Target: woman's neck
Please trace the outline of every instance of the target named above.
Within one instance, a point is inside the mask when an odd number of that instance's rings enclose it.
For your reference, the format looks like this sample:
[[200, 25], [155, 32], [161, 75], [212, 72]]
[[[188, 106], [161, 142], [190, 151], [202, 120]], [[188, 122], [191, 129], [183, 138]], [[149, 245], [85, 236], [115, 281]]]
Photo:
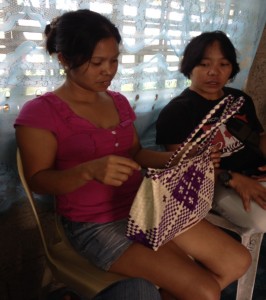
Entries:
[[223, 97], [224, 95], [224, 91], [222, 90], [220, 90], [215, 93], [209, 93], [202, 91], [198, 89], [194, 89], [191, 85], [189, 88], [192, 92], [193, 91], [205, 99], [209, 101], [214, 101], [219, 99]]

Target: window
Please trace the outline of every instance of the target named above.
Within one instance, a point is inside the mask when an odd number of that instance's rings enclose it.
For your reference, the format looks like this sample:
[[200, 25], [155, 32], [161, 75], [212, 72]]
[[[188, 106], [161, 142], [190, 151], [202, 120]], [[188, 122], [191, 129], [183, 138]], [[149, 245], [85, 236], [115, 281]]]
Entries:
[[[256, 0], [251, 7], [249, 0], [192, 0], [188, 1], [178, 0], [169, 1], [157, 0], [134, 0], [127, 2], [120, 0], [77, 1], [67, 0], [20, 0], [9, 2], [3, 5], [4, 1], [0, 0], [1, 7], [0, 12], [0, 104], [4, 102], [6, 93], [15, 94], [22, 102], [38, 93], [43, 93], [49, 90], [53, 90], [63, 80], [63, 72], [55, 58], [50, 57], [44, 49], [43, 36], [45, 25], [55, 17], [67, 10], [75, 10], [79, 8], [87, 8], [102, 13], [111, 19], [118, 27], [123, 38], [123, 42], [118, 73], [112, 84], [112, 88], [125, 94], [132, 103], [138, 94], [138, 101], [153, 102], [155, 98], [161, 100], [161, 106], [174, 95], [182, 90], [188, 84], [188, 80], [178, 72], [178, 67], [183, 50], [187, 42], [194, 36], [206, 30], [223, 30], [229, 35], [240, 52], [239, 58], [241, 63], [242, 71], [235, 85], [241, 88], [245, 79], [255, 53], [258, 41], [263, 29], [266, 12], [264, 0]], [[16, 107], [10, 101], [10, 108]]]

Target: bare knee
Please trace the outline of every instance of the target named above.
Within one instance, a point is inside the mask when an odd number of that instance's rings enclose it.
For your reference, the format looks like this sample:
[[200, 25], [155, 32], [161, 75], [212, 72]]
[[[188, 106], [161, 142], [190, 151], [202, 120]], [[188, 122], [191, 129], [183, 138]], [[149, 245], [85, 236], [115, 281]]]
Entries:
[[247, 271], [251, 264], [252, 260], [250, 252], [243, 246], [241, 250], [237, 254], [231, 261], [230, 265], [228, 265], [226, 271], [225, 269], [226, 274], [224, 278], [224, 285], [221, 287], [223, 288], [243, 276]]
[[250, 253], [248, 249], [244, 248], [244, 249], [239, 257], [239, 260], [234, 262], [235, 268], [234, 267], [236, 279], [240, 278], [240, 277], [246, 273], [250, 266], [252, 262], [252, 258]]
[[201, 300], [219, 300], [221, 296], [221, 290], [220, 286], [217, 281], [214, 279], [204, 283], [201, 282], [197, 284], [193, 282], [194, 287], [192, 291], [191, 287], [181, 299], [188, 300], [194, 299]]
[[221, 296], [221, 290], [219, 285], [217, 283], [217, 285], [210, 287], [204, 289], [200, 294], [198, 292], [197, 298], [194, 299], [203, 300], [219, 300]]
[[194, 272], [194, 274], [190, 274], [189, 278], [185, 278], [189, 280], [184, 280], [182, 287], [173, 285], [172, 288], [172, 294], [176, 299], [189, 300], [219, 300], [221, 296], [221, 288], [219, 283], [213, 275], [202, 268], [201, 272]]

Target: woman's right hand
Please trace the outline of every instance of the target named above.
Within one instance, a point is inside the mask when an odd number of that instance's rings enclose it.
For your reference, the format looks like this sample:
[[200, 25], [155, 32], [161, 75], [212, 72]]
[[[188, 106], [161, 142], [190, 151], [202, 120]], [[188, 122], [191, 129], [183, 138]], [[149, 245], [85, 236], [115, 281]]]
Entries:
[[128, 179], [134, 170], [139, 170], [140, 166], [134, 160], [124, 157], [115, 155], [111, 155], [93, 160], [84, 162], [71, 167], [59, 170], [55, 168], [55, 164], [57, 148], [57, 142], [55, 136], [50, 131], [46, 130], [22, 126], [16, 127], [16, 136], [23, 164], [26, 179], [33, 191], [40, 194], [49, 194], [58, 195], [70, 193], [85, 185], [89, 180], [96, 180], [103, 183], [115, 186], [119, 186]]
[[134, 170], [140, 170], [141, 167], [134, 161], [131, 159], [120, 156], [113, 155], [109, 155], [86, 163], [83, 165], [85, 174], [87, 180], [93, 179], [108, 185], [117, 186], [121, 185], [132, 175]]

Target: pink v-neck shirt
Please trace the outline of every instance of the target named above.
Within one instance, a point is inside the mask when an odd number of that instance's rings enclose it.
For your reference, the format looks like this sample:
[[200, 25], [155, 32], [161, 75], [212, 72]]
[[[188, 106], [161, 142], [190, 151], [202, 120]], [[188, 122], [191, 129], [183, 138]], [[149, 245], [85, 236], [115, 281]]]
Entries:
[[[120, 124], [114, 128], [106, 129], [97, 127], [88, 121], [76, 115], [65, 102], [51, 92], [45, 94], [39, 97], [25, 103], [18, 116], [15, 122], [14, 126], [21, 125], [48, 130], [53, 133], [57, 140], [56, 169], [61, 170], [67, 169], [75, 166], [81, 163], [92, 160], [112, 154], [126, 157], [130, 157], [129, 151], [133, 144], [134, 128], [133, 123], [136, 117], [127, 99], [119, 93], [108, 91], [113, 100], [120, 117]], [[88, 181], [88, 183], [73, 192], [66, 194], [57, 196], [57, 209], [58, 213], [73, 221], [82, 222], [95, 222], [102, 223], [114, 221], [127, 217], [133, 200], [141, 182], [142, 176], [140, 171], [135, 171], [131, 177], [119, 187], [115, 187], [101, 183], [95, 180]]]

